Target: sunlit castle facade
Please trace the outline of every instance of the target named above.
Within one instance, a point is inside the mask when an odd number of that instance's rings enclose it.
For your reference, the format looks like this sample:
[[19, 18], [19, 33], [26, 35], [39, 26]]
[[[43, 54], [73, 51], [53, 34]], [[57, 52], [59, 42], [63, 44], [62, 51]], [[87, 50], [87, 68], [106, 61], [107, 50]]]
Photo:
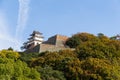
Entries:
[[28, 38], [29, 42], [29, 44], [34, 44], [35, 46], [42, 43], [43, 42], [43, 38], [42, 33], [41, 33], [37, 31], [33, 31], [33, 32], [30, 36], [32, 37]]
[[41, 44], [43, 42], [43, 38], [45, 38], [41, 35], [43, 34], [37, 31], [33, 31], [33, 32], [30, 36], [32, 37], [28, 38], [28, 41], [24, 43], [26, 49], [30, 49], [37, 45]]

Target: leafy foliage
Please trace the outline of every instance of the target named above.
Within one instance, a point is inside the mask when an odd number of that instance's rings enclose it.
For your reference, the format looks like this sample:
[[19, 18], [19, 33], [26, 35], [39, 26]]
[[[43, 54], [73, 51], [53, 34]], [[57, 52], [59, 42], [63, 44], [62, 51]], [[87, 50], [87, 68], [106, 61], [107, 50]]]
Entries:
[[52, 67], [46, 66], [44, 68], [40, 67], [36, 67], [39, 72], [43, 74], [41, 74], [41, 79], [44, 80], [66, 80], [66, 78], [64, 76], [63, 72], [57, 70], [53, 70]]
[[98, 38], [91, 34], [87, 33], [79, 33], [74, 35], [66, 41], [66, 45], [67, 45], [71, 48], [75, 48], [81, 44], [82, 42], [91, 41], [97, 41], [98, 39]]
[[31, 65], [29, 63], [35, 58], [36, 58], [41, 54], [37, 53], [28, 53], [23, 52], [19, 53], [20, 55], [20, 60], [24, 61], [25, 62], [29, 65]]
[[[100, 33], [96, 36], [92, 34], [86, 33], [78, 33], [69, 38], [68, 41], [65, 43], [69, 46], [75, 49], [66, 50], [62, 50], [58, 52], [45, 52], [38, 54], [40, 53], [28, 53], [30, 54], [23, 53], [19, 53], [15, 52], [12, 50], [4, 50], [0, 51], [0, 80], [40, 80], [40, 78], [43, 80], [120, 80], [120, 41], [116, 39], [113, 39], [109, 38], [103, 34], [101, 33]], [[27, 65], [28, 63], [29, 67]]]
[[[100, 59], [94, 58], [90, 58], [81, 62], [83, 63], [80, 65], [82, 65], [81, 69], [82, 68], [84, 73], [83, 78], [85, 79], [86, 77], [86, 80], [92, 80], [90, 79], [95, 80], [97, 79], [98, 80], [119, 80], [120, 78], [120, 74], [118, 70], [119, 70], [120, 68], [119, 66], [112, 65], [110, 61], [109, 63], [109, 60]], [[117, 68], [119, 67], [119, 69]]]
[[21, 56], [16, 52], [11, 50], [4, 50], [0, 51], [0, 57], [3, 58], [9, 58], [13, 59], [17, 59]]
[[40, 80], [40, 74], [36, 71], [37, 70], [33, 68], [29, 68], [26, 63], [19, 60], [18, 57], [19, 59], [19, 54], [16, 52], [9, 50], [2, 50], [0, 53], [0, 80], [34, 80], [32, 79], [36, 80]]

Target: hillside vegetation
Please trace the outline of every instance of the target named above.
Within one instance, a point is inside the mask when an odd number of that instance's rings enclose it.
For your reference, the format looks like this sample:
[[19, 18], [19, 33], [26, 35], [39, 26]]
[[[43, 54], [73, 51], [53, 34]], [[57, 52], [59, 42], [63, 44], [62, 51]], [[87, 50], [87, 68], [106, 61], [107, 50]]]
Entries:
[[79, 33], [75, 34], [66, 41], [66, 46], [67, 44], [70, 48], [74, 48], [76, 50], [62, 50], [58, 52], [48, 52], [48, 51], [40, 53], [23, 53], [25, 52], [18, 53], [11, 50], [4, 50], [0, 51], [0, 80], [120, 80], [120, 41], [116, 39], [118, 38], [113, 37], [109, 38], [103, 34], [101, 33], [100, 33], [96, 36], [92, 34], [88, 33]]

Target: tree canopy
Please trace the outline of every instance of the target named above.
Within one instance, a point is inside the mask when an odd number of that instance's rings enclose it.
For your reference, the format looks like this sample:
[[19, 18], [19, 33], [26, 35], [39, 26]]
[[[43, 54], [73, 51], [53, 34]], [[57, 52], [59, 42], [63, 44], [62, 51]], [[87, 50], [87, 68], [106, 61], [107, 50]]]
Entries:
[[97, 34], [99, 35], [95, 35], [88, 33], [78, 33], [76, 34], [75, 34], [66, 41], [66, 43], [70, 48], [71, 49], [56, 51], [58, 52], [48, 52], [48, 51], [40, 53], [24, 53], [26, 52], [19, 53], [12, 50], [11, 49], [5, 50], [0, 51], [0, 80], [45, 80], [120, 80], [120, 41], [117, 39], [110, 38], [101, 33]]
[[32, 79], [36, 80], [40, 80], [40, 75], [37, 71], [37, 70], [33, 68], [29, 68], [26, 63], [21, 61], [22, 60], [17, 59], [20, 57], [19, 53], [9, 50], [3, 50], [1, 51], [0, 52], [0, 80], [34, 80]]

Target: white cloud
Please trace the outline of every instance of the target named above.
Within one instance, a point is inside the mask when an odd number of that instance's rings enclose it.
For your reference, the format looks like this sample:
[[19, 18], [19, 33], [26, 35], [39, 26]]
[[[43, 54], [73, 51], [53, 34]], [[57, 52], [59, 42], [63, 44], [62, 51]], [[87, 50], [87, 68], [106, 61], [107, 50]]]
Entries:
[[[19, 9], [18, 18], [16, 30], [16, 38], [19, 38], [21, 39], [21, 36], [23, 32], [25, 27], [26, 27], [28, 17], [29, 5], [30, 0], [18, 0], [19, 2]], [[19, 36], [20, 37], [18, 37], [18, 36]]]
[[12, 47], [17, 50], [20, 50], [20, 47], [22, 44], [21, 40], [23, 31], [24, 31], [24, 29], [26, 26], [28, 17], [29, 5], [30, 0], [18, 0], [19, 2], [19, 8], [18, 17], [16, 29], [15, 38], [12, 34], [11, 36], [9, 29], [10, 31], [9, 27], [10, 28], [9, 24], [6, 22], [8, 22], [6, 16], [4, 12], [0, 10], [0, 49], [9, 48], [7, 47]]

